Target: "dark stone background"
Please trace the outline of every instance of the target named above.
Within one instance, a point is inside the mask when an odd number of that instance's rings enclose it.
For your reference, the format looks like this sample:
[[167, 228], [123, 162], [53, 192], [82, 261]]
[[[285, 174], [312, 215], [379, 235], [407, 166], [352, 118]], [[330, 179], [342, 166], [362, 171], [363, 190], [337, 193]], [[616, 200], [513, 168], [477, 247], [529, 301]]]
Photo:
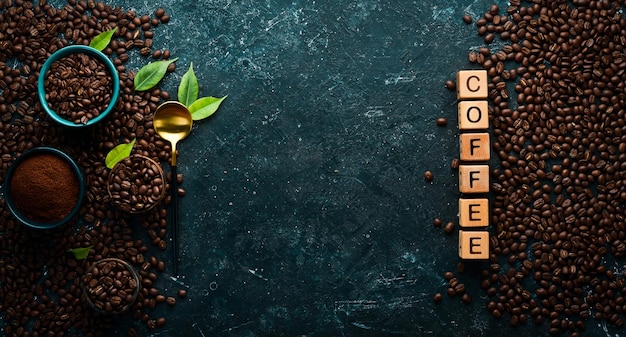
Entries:
[[[158, 286], [170, 295], [180, 288], [188, 288], [189, 296], [172, 308], [161, 309], [169, 321], [165, 329], [149, 331], [141, 325], [141, 336], [462, 336], [547, 335], [547, 324], [538, 328], [532, 323], [511, 330], [507, 319], [494, 320], [485, 309], [485, 293], [479, 287], [481, 263], [469, 264], [461, 277], [475, 301], [467, 306], [458, 297], [434, 304], [432, 294], [447, 290], [443, 272], [457, 268], [457, 235], [448, 236], [431, 224], [435, 216], [445, 221], [457, 221], [458, 177], [448, 164], [459, 153], [455, 95], [444, 88], [443, 81], [453, 78], [458, 70], [469, 68], [467, 51], [483, 46], [472, 25], [465, 25], [460, 18], [466, 12], [477, 18], [493, 1], [382, 0], [316, 1], [254, 0], [148, 1], [122, 0], [105, 2], [145, 14], [163, 6], [173, 20], [155, 29], [155, 48], [170, 48], [179, 68], [160, 85], [175, 95], [178, 82], [192, 61], [201, 85], [201, 96], [229, 96], [212, 118], [197, 123], [190, 137], [179, 144], [179, 172], [184, 173], [187, 195], [181, 199], [180, 244], [182, 262], [180, 279], [161, 277]], [[592, 319], [585, 333], [606, 336]], [[130, 68], [139, 69], [147, 60], [131, 56]], [[112, 336], [124, 336], [129, 323], [123, 320]], [[434, 171], [435, 181], [427, 184], [422, 177], [425, 170]], [[437, 117], [448, 117], [449, 123], [445, 129], [434, 125]]]

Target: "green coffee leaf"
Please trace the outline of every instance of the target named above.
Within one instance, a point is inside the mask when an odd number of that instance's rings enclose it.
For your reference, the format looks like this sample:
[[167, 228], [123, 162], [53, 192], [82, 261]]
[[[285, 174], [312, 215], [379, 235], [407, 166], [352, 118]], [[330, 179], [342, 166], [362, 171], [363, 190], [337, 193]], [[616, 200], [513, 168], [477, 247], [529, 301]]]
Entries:
[[198, 99], [188, 107], [189, 110], [194, 121], [200, 120], [208, 117], [212, 115], [218, 109], [221, 104], [223, 100], [227, 98], [227, 94], [225, 97], [219, 98], [209, 96]]
[[111, 40], [113, 35], [116, 32], [117, 28], [116, 26], [114, 29], [106, 31], [101, 33], [95, 37], [94, 37], [89, 46], [100, 51], [104, 50], [107, 47]]
[[170, 60], [162, 60], [153, 62], [143, 66], [135, 76], [134, 81], [135, 90], [139, 91], [143, 91], [148, 90], [152, 88], [161, 81], [161, 79], [165, 76], [168, 66], [172, 63], [179, 59], [175, 58]]
[[180, 83], [178, 90], [178, 101], [188, 107], [197, 100], [198, 96], [199, 87], [197, 78], [193, 70], [193, 62], [191, 62], [189, 69], [183, 76]]
[[105, 164], [107, 168], [112, 169], [118, 162], [127, 157], [130, 156], [133, 147], [137, 139], [133, 139], [130, 143], [119, 144], [112, 149], [107, 155], [105, 159]]
[[88, 246], [90, 247], [79, 248], [75, 248], [67, 250], [73, 254], [75, 259], [80, 260], [86, 259], [88, 256], [90, 251], [93, 246]]

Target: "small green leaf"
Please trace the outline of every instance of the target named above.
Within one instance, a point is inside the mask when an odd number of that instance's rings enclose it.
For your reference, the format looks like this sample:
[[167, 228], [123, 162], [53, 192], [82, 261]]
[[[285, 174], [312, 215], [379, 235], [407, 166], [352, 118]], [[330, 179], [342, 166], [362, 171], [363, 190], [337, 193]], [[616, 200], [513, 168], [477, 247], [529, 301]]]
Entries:
[[174, 57], [174, 59], [157, 61], [150, 63], [142, 67], [135, 76], [134, 81], [135, 90], [139, 91], [143, 91], [148, 90], [154, 87], [165, 76], [168, 66], [172, 63], [179, 59]]
[[107, 155], [105, 159], [105, 164], [107, 168], [112, 169], [118, 162], [127, 157], [130, 156], [133, 147], [137, 139], [133, 139], [131, 143], [120, 144], [114, 147]]
[[221, 98], [211, 97], [204, 97], [197, 100], [188, 107], [191, 114], [193, 120], [197, 121], [206, 118], [210, 116], [218, 109], [221, 104], [223, 100], [227, 98], [227, 95]]
[[183, 76], [180, 84], [178, 90], [178, 101], [188, 107], [197, 100], [198, 96], [199, 87], [197, 78], [193, 70], [193, 62], [191, 62], [189, 69]]
[[86, 259], [89, 254], [90, 251], [93, 246], [88, 246], [90, 247], [79, 248], [75, 248], [67, 250], [73, 254], [75, 259], [80, 260]]
[[104, 50], [107, 47], [111, 40], [113, 35], [116, 32], [117, 28], [116, 26], [114, 29], [106, 31], [101, 33], [95, 37], [94, 37], [89, 46], [100, 51]]

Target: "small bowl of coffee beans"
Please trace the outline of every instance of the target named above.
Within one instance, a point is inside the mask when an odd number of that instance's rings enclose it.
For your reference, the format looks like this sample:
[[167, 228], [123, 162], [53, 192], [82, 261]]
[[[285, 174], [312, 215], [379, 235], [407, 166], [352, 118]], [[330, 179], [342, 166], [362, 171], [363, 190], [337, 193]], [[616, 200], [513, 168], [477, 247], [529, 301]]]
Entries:
[[153, 208], [165, 197], [166, 187], [166, 178], [162, 168], [157, 162], [147, 157], [136, 154], [123, 159], [114, 166], [109, 174], [108, 185], [108, 191], [112, 201], [120, 210], [132, 213], [140, 213], [145, 212]]
[[56, 122], [62, 125], [75, 128], [93, 125], [105, 118], [114, 108], [118, 99], [120, 89], [119, 76], [113, 62], [103, 53], [91, 47], [82, 45], [72, 45], [60, 49], [51, 55], [43, 65], [40, 71], [38, 83], [38, 94], [41, 105], [49, 117]]
[[80, 168], [69, 155], [55, 148], [47, 147], [36, 147], [20, 155], [9, 167], [4, 178], [3, 186], [5, 202], [9, 210], [15, 219], [29, 227], [39, 229], [50, 229], [63, 225], [73, 218], [79, 210], [85, 193], [85, 184], [83, 175]]
[[140, 280], [136, 270], [126, 261], [116, 258], [105, 258], [95, 262], [86, 272], [83, 278], [82, 288], [85, 299], [91, 308], [97, 312], [103, 314], [119, 314], [128, 310], [134, 303], [138, 296], [140, 288]]

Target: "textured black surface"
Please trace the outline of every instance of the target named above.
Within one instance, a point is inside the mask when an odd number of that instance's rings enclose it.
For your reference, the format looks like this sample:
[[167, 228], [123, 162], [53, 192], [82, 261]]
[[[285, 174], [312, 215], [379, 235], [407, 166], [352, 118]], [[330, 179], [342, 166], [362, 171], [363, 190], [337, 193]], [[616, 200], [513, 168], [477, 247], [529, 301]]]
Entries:
[[[466, 12], [476, 17], [487, 10], [492, 1], [373, 1], [287, 1], [283, 0], [203, 1], [127, 1], [107, 1], [142, 14], [163, 6], [172, 17], [171, 23], [156, 28], [155, 47], [169, 48], [178, 59], [178, 70], [166, 78], [162, 86], [174, 95], [178, 81], [192, 60], [201, 85], [201, 96], [228, 96], [218, 113], [194, 126], [192, 134], [179, 145], [179, 172], [184, 173], [187, 195], [180, 200], [180, 279], [160, 278], [158, 287], [171, 294], [181, 287], [189, 289], [189, 297], [166, 311], [168, 323], [165, 329], [152, 331], [141, 328], [141, 335], [168, 336], [464, 336], [547, 335], [547, 325], [538, 328], [532, 323], [510, 330], [508, 320], [494, 320], [485, 309], [484, 293], [478, 286], [481, 263], [471, 264], [461, 276], [474, 300], [469, 306], [446, 296], [442, 304], [433, 304], [433, 293], [446, 291], [443, 271], [454, 270], [457, 262], [457, 235], [448, 236], [432, 226], [432, 218], [457, 221], [458, 178], [448, 164], [458, 153], [455, 94], [444, 89], [443, 82], [454, 77], [458, 70], [468, 68], [467, 52], [482, 45], [473, 25], [465, 25], [460, 18]], [[425, 170], [434, 171], [434, 182], [426, 183], [422, 177]], [[448, 117], [448, 126], [443, 128], [434, 125], [437, 117]], [[125, 321], [113, 335], [125, 335]], [[589, 320], [588, 334], [597, 322]]]

